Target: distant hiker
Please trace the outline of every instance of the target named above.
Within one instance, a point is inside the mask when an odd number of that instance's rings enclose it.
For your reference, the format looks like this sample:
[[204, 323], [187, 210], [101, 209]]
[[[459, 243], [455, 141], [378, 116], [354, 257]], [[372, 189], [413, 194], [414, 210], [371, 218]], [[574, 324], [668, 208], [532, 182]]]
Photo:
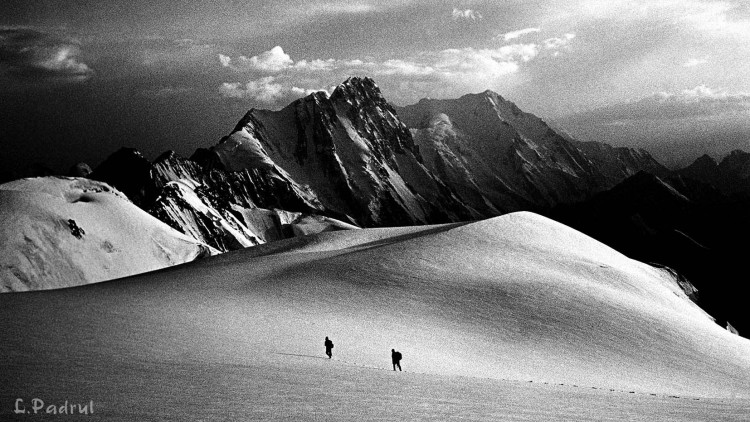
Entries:
[[326, 349], [326, 354], [329, 358], [329, 360], [332, 356], [332, 349], [334, 346], [331, 340], [327, 337], [326, 336], [324, 344]]
[[393, 370], [395, 371], [397, 366], [400, 372], [401, 371], [402, 371], [400, 364], [401, 358], [402, 360], [402, 354], [392, 349], [392, 356]]

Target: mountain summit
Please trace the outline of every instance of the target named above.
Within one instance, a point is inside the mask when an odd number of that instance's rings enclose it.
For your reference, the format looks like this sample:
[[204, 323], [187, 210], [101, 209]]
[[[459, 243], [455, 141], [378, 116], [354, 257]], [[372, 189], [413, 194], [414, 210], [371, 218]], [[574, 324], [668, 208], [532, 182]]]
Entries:
[[[344, 215], [364, 226], [406, 225], [451, 221], [470, 218], [473, 213], [421, 163], [422, 159], [407, 126], [399, 119], [394, 108], [385, 100], [376, 84], [370, 78], [349, 78], [329, 96], [322, 92], [313, 93], [278, 111], [252, 109], [246, 114], [230, 136], [212, 149], [228, 169], [236, 171], [261, 165], [275, 165], [284, 169], [296, 183], [309, 187], [323, 206], [328, 210]], [[256, 151], [257, 155], [247, 155], [246, 150]]]
[[[534, 208], [581, 200], [595, 192], [606, 189], [629, 175], [654, 166], [655, 161], [646, 153], [632, 154], [628, 163], [614, 151], [587, 151], [556, 132], [537, 116], [522, 111], [515, 104], [489, 89], [481, 94], [469, 94], [457, 99], [440, 100], [426, 99], [397, 110], [410, 129], [425, 159], [425, 165], [450, 187], [461, 193], [461, 199], [486, 213]], [[625, 170], [621, 174], [610, 177], [610, 160]]]

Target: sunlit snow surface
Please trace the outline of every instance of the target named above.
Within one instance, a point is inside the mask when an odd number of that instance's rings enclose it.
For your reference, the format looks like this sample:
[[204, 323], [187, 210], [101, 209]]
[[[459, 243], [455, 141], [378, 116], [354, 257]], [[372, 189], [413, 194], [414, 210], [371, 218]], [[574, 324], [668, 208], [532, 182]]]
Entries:
[[0, 185], [0, 292], [44, 289], [73, 286], [133, 275], [191, 261], [197, 257], [209, 254], [209, 247], [175, 230], [134, 205], [123, 194], [104, 183], [82, 178], [45, 177], [19, 180]]
[[[0, 416], [11, 414], [15, 398], [39, 398], [51, 402], [94, 400], [98, 417], [108, 420], [235, 420], [258, 419], [295, 420], [398, 420], [463, 418], [475, 420], [746, 420], [750, 412], [750, 341], [724, 331], [688, 299], [666, 273], [630, 259], [569, 228], [530, 213], [516, 213], [472, 224], [333, 232], [267, 244], [136, 277], [63, 290], [0, 295], [0, 357]], [[390, 367], [390, 349], [402, 351], [404, 372], [394, 373]], [[324, 359], [324, 336], [334, 340], [334, 360]]]

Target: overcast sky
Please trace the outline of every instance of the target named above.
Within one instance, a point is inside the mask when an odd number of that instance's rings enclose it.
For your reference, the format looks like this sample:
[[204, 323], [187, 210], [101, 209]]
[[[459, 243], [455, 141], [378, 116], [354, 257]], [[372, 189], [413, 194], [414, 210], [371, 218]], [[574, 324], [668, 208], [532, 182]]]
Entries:
[[[743, 146], [748, 142], [750, 111], [750, 7], [746, 1], [681, 0], [437, 1], [416, 0], [342, 1], [170, 1], [25, 1], [5, 0], [0, 4], [0, 99], [4, 107], [0, 117], [0, 167], [19, 167], [23, 161], [41, 161], [61, 169], [83, 160], [94, 166], [121, 145], [136, 146], [150, 158], [169, 148], [189, 156], [196, 147], [213, 145], [251, 107], [278, 108], [312, 90], [328, 90], [351, 75], [372, 76], [390, 101], [403, 106], [424, 97], [451, 98], [489, 88], [545, 119], [565, 121], [577, 136], [619, 143], [628, 142], [627, 130], [637, 130], [643, 145], [652, 145], [677, 128], [724, 128], [731, 121], [732, 142], [713, 132], [713, 144]], [[602, 130], [581, 130], [589, 120]]]

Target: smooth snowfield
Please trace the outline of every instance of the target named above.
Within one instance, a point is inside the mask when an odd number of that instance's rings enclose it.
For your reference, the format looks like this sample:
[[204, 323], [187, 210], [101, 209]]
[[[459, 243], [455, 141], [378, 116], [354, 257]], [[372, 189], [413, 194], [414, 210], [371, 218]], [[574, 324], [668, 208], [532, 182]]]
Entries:
[[209, 247], [173, 229], [136, 206], [117, 190], [104, 183], [82, 178], [45, 177], [19, 180], [0, 185], [0, 288], [0, 292], [59, 288], [119, 278], [187, 262], [211, 252]]
[[[634, 261], [569, 228], [530, 213], [516, 213], [472, 224], [331, 232], [258, 246], [131, 278], [62, 290], [0, 295], [1, 415], [11, 414], [15, 398], [39, 398], [51, 403], [95, 401], [97, 416], [108, 420], [275, 419], [400, 420], [461, 418], [483, 420], [744, 420], [750, 413], [750, 341], [724, 331], [688, 299], [665, 272]], [[390, 349], [402, 351], [404, 373], [390, 371]], [[333, 360], [324, 359], [323, 340], [328, 335], [335, 343]]]

